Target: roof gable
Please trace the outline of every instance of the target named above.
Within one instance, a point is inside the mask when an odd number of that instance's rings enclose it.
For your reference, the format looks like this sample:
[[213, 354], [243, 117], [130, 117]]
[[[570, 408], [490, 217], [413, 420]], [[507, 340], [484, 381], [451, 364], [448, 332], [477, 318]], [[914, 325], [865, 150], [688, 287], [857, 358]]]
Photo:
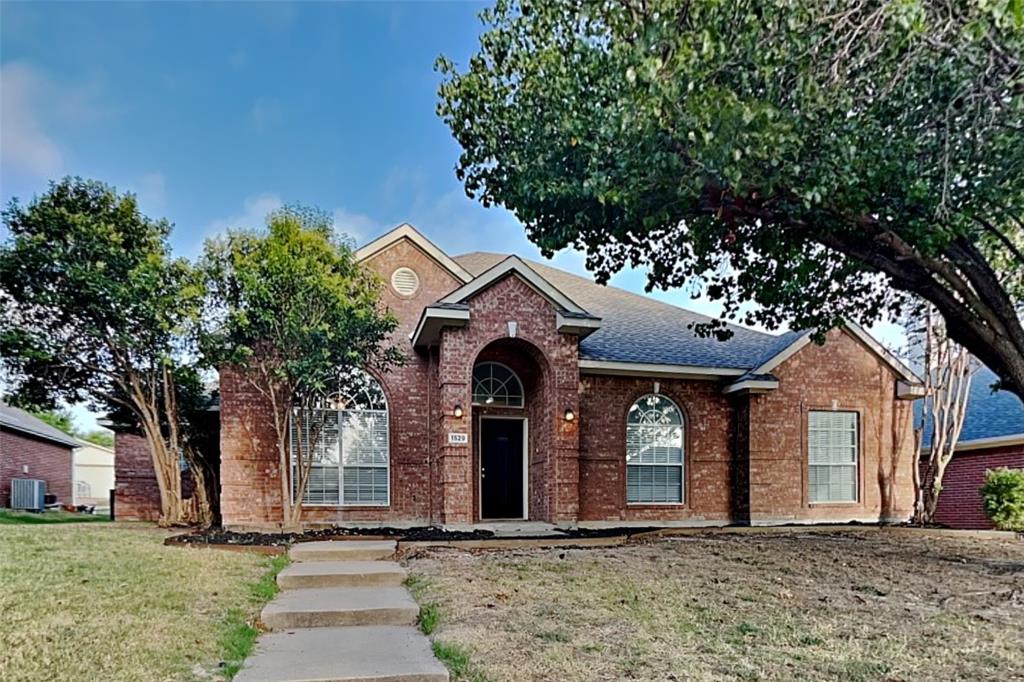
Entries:
[[[859, 341], [894, 371], [901, 380], [909, 384], [917, 385], [922, 383], [921, 378], [896, 356], [879, 343], [865, 330], [860, 325], [848, 320], [841, 329]], [[753, 374], [768, 374], [811, 342], [811, 332], [806, 330], [780, 336], [778, 343], [769, 348], [769, 352], [751, 372]]]
[[397, 227], [355, 251], [356, 260], [364, 261], [385, 250], [401, 240], [407, 240], [459, 281], [466, 283], [473, 279], [473, 275], [455, 261], [411, 225], [406, 222]]
[[562, 312], [580, 316], [590, 316], [588, 312], [567, 296], [559, 289], [544, 278], [517, 256], [510, 255], [478, 275], [473, 279], [440, 300], [440, 304], [453, 304], [464, 303], [475, 295], [509, 276], [517, 276]]

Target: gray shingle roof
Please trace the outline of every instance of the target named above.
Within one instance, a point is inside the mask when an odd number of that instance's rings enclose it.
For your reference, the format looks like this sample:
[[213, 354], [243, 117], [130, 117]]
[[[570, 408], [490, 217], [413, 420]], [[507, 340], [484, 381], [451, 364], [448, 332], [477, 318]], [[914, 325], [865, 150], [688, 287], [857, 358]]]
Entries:
[[[591, 314], [601, 318], [601, 328], [580, 341], [581, 358], [595, 360], [695, 366], [714, 368], [752, 369], [793, 342], [801, 334], [770, 335], [735, 325], [728, 325], [734, 335], [727, 341], [698, 337], [688, 325], [709, 321], [713, 318], [614, 287], [599, 285], [588, 279], [535, 261], [524, 261], [538, 274]], [[506, 258], [506, 254], [474, 252], [454, 257], [456, 262], [475, 276]]]
[[[999, 380], [996, 374], [983, 365], [973, 376], [968, 399], [966, 415], [959, 442], [1015, 435], [1024, 435], [1024, 403], [1009, 391], [992, 391], [991, 387]], [[931, 441], [931, 425], [930, 420], [925, 426], [923, 444], [927, 447]], [[915, 401], [915, 420], [919, 419], [924, 401]]]
[[23, 410], [0, 402], [0, 426], [10, 430], [16, 431], [72, 448], [79, 447], [79, 443], [71, 436], [53, 427], [31, 414]]

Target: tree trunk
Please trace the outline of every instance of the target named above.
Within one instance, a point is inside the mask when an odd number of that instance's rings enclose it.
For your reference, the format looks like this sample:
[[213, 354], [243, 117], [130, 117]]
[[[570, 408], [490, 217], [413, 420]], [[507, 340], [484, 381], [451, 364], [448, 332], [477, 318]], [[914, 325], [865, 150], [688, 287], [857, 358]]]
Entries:
[[915, 505], [915, 521], [921, 524], [933, 523], [946, 469], [955, 452], [965, 417], [971, 381], [971, 357], [967, 350], [955, 344], [933, 317], [933, 311], [929, 308], [925, 322], [925, 403], [922, 409], [922, 420], [917, 432], [918, 450], [926, 421], [930, 418], [932, 425], [932, 434], [924, 477], [929, 485], [922, 487], [919, 473], [915, 478], [917, 501]]

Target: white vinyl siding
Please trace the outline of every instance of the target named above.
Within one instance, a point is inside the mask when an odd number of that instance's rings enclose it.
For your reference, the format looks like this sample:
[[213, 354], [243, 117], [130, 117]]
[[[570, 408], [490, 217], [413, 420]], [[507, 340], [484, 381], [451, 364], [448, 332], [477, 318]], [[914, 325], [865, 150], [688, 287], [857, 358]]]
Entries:
[[808, 417], [809, 489], [809, 495], [811, 503], [856, 502], [858, 498], [858, 465], [859, 457], [858, 416], [856, 412], [810, 411]]
[[632, 405], [627, 416], [626, 436], [627, 490], [627, 504], [678, 504], [684, 501], [683, 478], [683, 422], [681, 412], [672, 401], [662, 395], [650, 394], [642, 397]]
[[[304, 504], [335, 506], [389, 506], [389, 416], [383, 392], [377, 382], [368, 374], [361, 372], [349, 383], [355, 383], [357, 388], [351, 396], [328, 395], [323, 408], [308, 410], [302, 420], [293, 420], [292, 433], [293, 453], [297, 437], [302, 436], [304, 444], [314, 443], [313, 461], [303, 499]], [[293, 456], [293, 496], [298, 491], [298, 469]]]

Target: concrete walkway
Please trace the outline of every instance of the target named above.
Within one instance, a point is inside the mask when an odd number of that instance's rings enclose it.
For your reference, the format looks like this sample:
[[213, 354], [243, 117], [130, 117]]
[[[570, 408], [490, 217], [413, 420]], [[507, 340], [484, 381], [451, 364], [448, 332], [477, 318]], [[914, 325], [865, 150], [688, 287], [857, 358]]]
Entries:
[[241, 682], [448, 682], [448, 670], [434, 657], [429, 640], [415, 626], [420, 609], [403, 586], [406, 571], [392, 559], [396, 549], [396, 542], [347, 540], [301, 543], [292, 547], [288, 555], [295, 561], [277, 576], [282, 591], [262, 610], [262, 623], [272, 631], [261, 636], [252, 655], [234, 680]]

